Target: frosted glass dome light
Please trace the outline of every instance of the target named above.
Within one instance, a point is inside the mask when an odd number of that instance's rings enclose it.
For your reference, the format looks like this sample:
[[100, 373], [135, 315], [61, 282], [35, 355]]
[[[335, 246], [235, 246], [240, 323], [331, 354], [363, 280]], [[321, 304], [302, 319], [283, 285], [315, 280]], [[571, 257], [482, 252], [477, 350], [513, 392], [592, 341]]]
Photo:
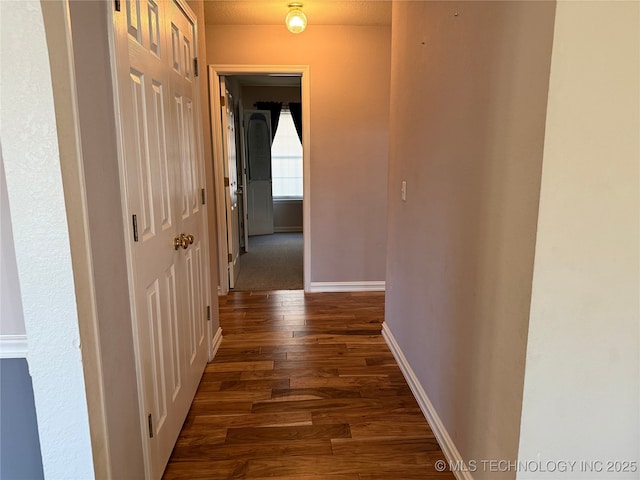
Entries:
[[301, 33], [305, 30], [307, 23], [307, 19], [305, 15], [302, 10], [302, 4], [298, 3], [289, 4], [289, 11], [285, 19], [285, 23], [288, 30], [292, 33], [296, 34]]

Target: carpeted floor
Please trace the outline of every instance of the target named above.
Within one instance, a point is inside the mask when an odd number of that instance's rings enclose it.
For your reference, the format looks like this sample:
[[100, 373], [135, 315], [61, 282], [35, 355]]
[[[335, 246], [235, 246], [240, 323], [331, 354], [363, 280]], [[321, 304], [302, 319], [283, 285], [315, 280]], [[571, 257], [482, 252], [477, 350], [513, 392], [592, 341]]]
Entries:
[[236, 291], [261, 290], [288, 290], [303, 289], [303, 238], [302, 233], [280, 233], [271, 235], [249, 236], [249, 252], [242, 254], [240, 258], [240, 271], [235, 288]]

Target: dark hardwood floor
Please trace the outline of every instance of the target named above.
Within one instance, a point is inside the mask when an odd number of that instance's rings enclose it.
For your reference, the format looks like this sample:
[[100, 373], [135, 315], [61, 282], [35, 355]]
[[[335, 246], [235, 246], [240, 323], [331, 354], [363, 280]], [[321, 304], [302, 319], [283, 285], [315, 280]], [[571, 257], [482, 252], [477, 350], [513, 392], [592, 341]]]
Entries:
[[214, 361], [207, 366], [197, 393], [164, 475], [164, 479], [297, 479], [314, 480], [433, 479], [454, 478], [451, 472], [437, 472], [433, 463], [445, 458], [381, 334], [385, 295], [377, 293], [305, 294], [301, 291], [276, 291], [272, 292], [236, 292], [220, 299], [220, 319], [224, 337]]

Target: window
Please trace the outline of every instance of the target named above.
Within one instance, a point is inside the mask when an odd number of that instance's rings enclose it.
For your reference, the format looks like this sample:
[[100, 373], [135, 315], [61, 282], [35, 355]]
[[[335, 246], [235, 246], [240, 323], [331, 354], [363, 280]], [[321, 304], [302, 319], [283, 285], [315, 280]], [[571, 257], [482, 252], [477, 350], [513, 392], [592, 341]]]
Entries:
[[272, 144], [272, 190], [274, 198], [303, 198], [303, 173], [302, 146], [299, 139], [289, 110], [285, 107], [281, 112], [275, 137]]

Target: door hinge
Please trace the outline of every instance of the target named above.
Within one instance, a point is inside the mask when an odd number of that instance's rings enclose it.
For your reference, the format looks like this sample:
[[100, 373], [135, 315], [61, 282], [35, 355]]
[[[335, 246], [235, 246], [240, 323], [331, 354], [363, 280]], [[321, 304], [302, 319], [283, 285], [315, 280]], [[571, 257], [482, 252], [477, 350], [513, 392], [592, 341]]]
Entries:
[[226, 187], [230, 186], [230, 182], [229, 177], [225, 177], [224, 180], [224, 186]]
[[137, 221], [137, 217], [135, 214], [131, 216], [133, 217], [132, 218], [133, 232], [134, 242], [138, 242], [138, 230]]
[[207, 306], [207, 321], [210, 321], [211, 319], [211, 311], [210, 306]]
[[198, 58], [196, 56], [193, 61], [194, 67], [194, 75], [195, 77], [199, 76], [198, 62]]
[[202, 205], [205, 205], [205, 190], [203, 187], [201, 190], [201, 201]]
[[152, 416], [150, 412], [148, 415], [148, 422], [149, 438], [153, 438], [154, 436], [153, 429]]
[[229, 263], [233, 262], [233, 256], [230, 252], [228, 255], [228, 261]]
[[121, 1], [119, 0], [114, 0], [114, 5], [115, 11], [121, 11]]
[[225, 107], [226, 105], [226, 97], [223, 95], [221, 95], [220, 98], [220, 103], [222, 107]]

